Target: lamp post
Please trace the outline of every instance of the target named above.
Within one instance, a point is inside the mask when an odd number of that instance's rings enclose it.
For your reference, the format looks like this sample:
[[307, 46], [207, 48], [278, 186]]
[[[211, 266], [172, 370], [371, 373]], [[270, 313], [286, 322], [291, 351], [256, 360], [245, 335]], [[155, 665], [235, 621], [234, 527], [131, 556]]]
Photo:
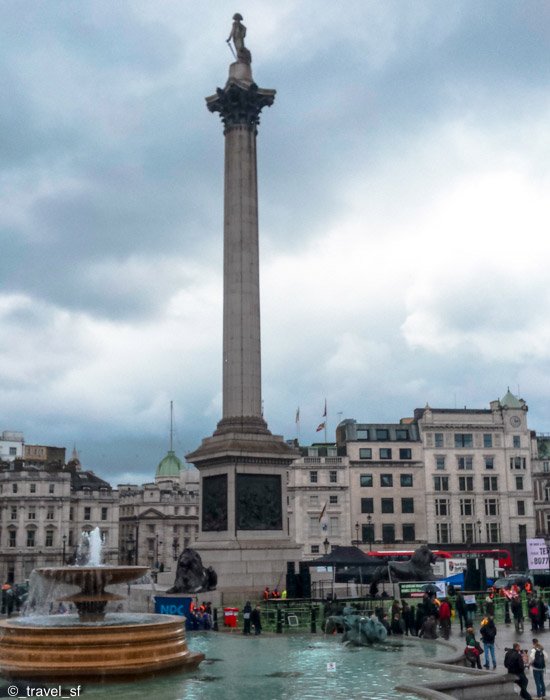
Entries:
[[478, 543], [481, 543], [481, 524], [482, 526], [480, 519], [478, 519], [476, 523], [477, 524], [478, 532]]
[[66, 562], [66, 545], [67, 537], [65, 533], [62, 537], [62, 565], [65, 566]]
[[134, 559], [135, 543], [134, 538], [132, 533], [130, 533], [127, 538], [126, 541], [127, 556], [128, 564], [133, 564], [138, 563]]
[[359, 531], [360, 527], [359, 522], [356, 522], [355, 526], [356, 537], [354, 541], [353, 539], [352, 545], [358, 546], [361, 542], [361, 540], [359, 538]]
[[160, 535], [156, 534], [155, 558], [155, 567], [158, 571], [160, 569], [159, 552], [159, 545], [163, 545], [163, 542], [159, 540], [159, 536]]
[[368, 532], [368, 537], [369, 551], [373, 550], [372, 549], [372, 542], [373, 536], [372, 538], [373, 533], [371, 524], [372, 520], [372, 516], [370, 514], [367, 516]]
[[323, 543], [324, 551], [325, 555], [328, 554], [330, 543], [327, 537], [325, 537], [325, 539]]
[[174, 536], [172, 543], [173, 560], [175, 561], [178, 559], [179, 541], [178, 537]]

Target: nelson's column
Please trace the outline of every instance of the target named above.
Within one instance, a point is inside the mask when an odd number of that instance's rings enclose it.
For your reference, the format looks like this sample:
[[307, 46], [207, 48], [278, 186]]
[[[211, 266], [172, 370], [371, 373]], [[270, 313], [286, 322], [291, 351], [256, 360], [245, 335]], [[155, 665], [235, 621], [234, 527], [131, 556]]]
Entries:
[[241, 15], [235, 14], [228, 42], [233, 41], [237, 61], [231, 64], [225, 87], [206, 99], [208, 110], [219, 113], [224, 126], [225, 147], [224, 196], [224, 296], [223, 319], [223, 415], [213, 435], [203, 440], [201, 446], [186, 457], [200, 470], [201, 489], [200, 528], [196, 547], [206, 564], [215, 568], [221, 590], [260, 591], [267, 586], [285, 586], [286, 562], [300, 560], [301, 550], [289, 537], [286, 502], [286, 473], [290, 464], [298, 455], [280, 437], [271, 434], [262, 416], [257, 175], [256, 138], [261, 110], [274, 102], [275, 90], [259, 88], [252, 79], [251, 54], [244, 44], [246, 32]]

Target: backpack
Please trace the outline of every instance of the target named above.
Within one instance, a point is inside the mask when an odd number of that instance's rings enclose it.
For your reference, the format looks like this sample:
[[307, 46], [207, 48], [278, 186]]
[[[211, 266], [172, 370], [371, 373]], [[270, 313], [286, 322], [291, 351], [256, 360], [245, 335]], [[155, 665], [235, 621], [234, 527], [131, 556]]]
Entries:
[[545, 662], [543, 650], [537, 649], [535, 651], [533, 663], [532, 665], [534, 669], [541, 670], [545, 668]]
[[504, 665], [507, 670], [511, 673], [515, 671], [516, 665], [515, 660], [516, 662], [516, 652], [512, 649], [507, 649], [504, 659]]

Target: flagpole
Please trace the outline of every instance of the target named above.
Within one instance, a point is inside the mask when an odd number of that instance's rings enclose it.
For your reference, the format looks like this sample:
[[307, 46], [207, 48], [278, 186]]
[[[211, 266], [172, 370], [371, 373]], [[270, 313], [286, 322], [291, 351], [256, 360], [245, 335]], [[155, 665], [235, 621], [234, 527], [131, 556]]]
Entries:
[[327, 443], [327, 424], [328, 420], [327, 411], [327, 401], [325, 397], [324, 414], [324, 442]]

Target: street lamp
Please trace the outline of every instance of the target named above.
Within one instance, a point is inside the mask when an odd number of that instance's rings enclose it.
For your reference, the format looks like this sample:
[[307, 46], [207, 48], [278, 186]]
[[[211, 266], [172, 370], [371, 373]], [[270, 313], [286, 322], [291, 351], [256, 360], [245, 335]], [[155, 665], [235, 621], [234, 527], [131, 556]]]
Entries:
[[359, 531], [360, 527], [359, 522], [356, 522], [355, 527], [356, 536], [355, 540], [352, 541], [352, 545], [358, 546], [361, 542], [361, 540], [359, 538]]
[[66, 563], [66, 545], [67, 537], [65, 533], [62, 537], [62, 563], [64, 567]]
[[323, 543], [324, 551], [325, 555], [328, 554], [330, 543], [327, 537], [325, 537], [325, 539]]
[[172, 545], [173, 555], [173, 560], [175, 561], [178, 559], [179, 541], [178, 537], [176, 535], [173, 539]]
[[126, 539], [127, 558], [129, 564], [138, 563], [134, 559], [135, 543], [134, 538], [131, 532]]
[[481, 543], [481, 522], [479, 518], [476, 523], [477, 524], [478, 532], [478, 543]]
[[368, 538], [369, 550], [370, 552], [372, 548], [372, 544], [373, 534], [372, 527], [371, 525], [372, 517], [369, 513], [369, 515], [367, 515], [368, 533]]
[[156, 569], [160, 569], [159, 555], [159, 545], [161, 545], [164, 543], [161, 541], [159, 541], [159, 536], [157, 533], [156, 538], [155, 559], [156, 559], [155, 563], [155, 567]]

